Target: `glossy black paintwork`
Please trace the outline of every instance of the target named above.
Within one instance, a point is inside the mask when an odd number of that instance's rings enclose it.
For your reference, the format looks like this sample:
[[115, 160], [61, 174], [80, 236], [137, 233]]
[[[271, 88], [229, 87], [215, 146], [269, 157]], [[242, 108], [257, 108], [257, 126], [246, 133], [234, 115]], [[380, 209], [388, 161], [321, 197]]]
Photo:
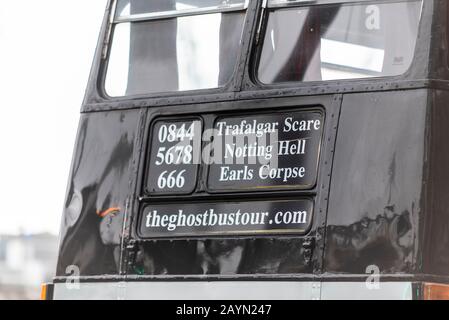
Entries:
[[269, 274], [308, 273], [312, 271], [310, 261], [306, 261], [305, 249], [302, 245], [303, 241], [299, 239], [293, 240], [273, 240], [263, 239], [253, 240], [237, 239], [235, 240], [214, 240], [188, 241], [164, 241], [157, 243], [144, 243], [138, 246], [138, 251], [136, 262], [129, 271], [130, 274], [143, 275], [233, 275], [258, 274]]
[[[266, 87], [255, 82], [253, 76], [253, 59], [247, 58], [255, 52], [255, 33], [261, 1], [251, 1], [243, 35], [241, 58], [232, 83], [219, 90], [144, 96], [137, 99], [109, 99], [103, 95], [99, 83], [104, 75], [105, 62], [101, 58], [103, 42], [107, 33], [107, 15], [104, 21], [101, 36], [84, 104], [66, 201], [57, 276], [64, 277], [69, 265], [79, 265], [82, 276], [159, 276], [267, 276], [276, 279], [281, 275], [332, 276], [352, 276], [364, 274], [368, 266], [376, 265], [382, 273], [390, 275], [449, 276], [449, 172], [449, 112], [447, 106], [449, 85], [448, 50], [448, 3], [442, 0], [425, 0], [419, 38], [412, 68], [404, 75], [396, 78], [320, 83], [296, 83]], [[144, 241], [138, 238], [134, 231], [136, 218], [144, 204], [157, 200], [145, 198], [143, 190], [145, 166], [150, 126], [153, 120], [160, 116], [200, 116], [205, 118], [241, 112], [282, 110], [292, 108], [302, 110], [319, 105], [325, 113], [326, 123], [320, 161], [318, 182], [313, 190], [262, 194], [209, 194], [201, 186], [195, 199], [223, 201], [235, 199], [315, 197], [316, 202], [315, 219], [312, 231], [305, 237], [291, 238], [238, 238]], [[75, 215], [77, 204], [71, 198], [81, 193], [83, 200], [80, 216]], [[120, 210], [101, 219], [97, 213], [117, 206]], [[188, 197], [174, 197], [171, 201], [189, 201]], [[201, 172], [203, 182], [207, 176]]]
[[423, 183], [425, 155], [427, 104], [427, 90], [412, 90], [414, 91], [346, 95], [343, 100], [339, 130], [337, 139], [327, 223], [325, 263], [325, 271], [330, 272], [348, 272], [362, 275], [370, 265], [377, 265], [383, 273], [413, 273], [416, 269], [417, 254], [416, 249], [419, 238], [419, 218], [423, 214], [422, 207]]
[[[57, 273], [59, 275], [66, 275], [66, 268], [73, 265], [78, 267], [82, 275], [116, 274], [119, 270], [120, 258], [120, 247], [122, 239], [123, 220], [126, 210], [126, 201], [129, 196], [130, 170], [130, 164], [133, 154], [135, 135], [139, 113], [134, 111], [122, 111], [110, 113], [101, 113], [82, 115], [76, 144], [75, 155], [72, 166], [71, 178], [67, 193], [64, 218], [62, 223], [61, 234], [60, 252]], [[75, 193], [82, 195], [82, 204], [79, 216], [75, 214], [69, 214], [68, 209]], [[98, 213], [103, 212], [110, 208], [120, 208], [120, 210], [101, 218]]]
[[427, 172], [424, 182], [426, 186], [423, 204], [425, 211], [422, 222], [421, 233], [422, 243], [419, 248], [419, 252], [421, 257], [422, 273], [426, 274], [449, 275], [449, 145], [448, 141], [449, 131], [449, 110], [448, 106], [449, 92], [437, 90], [432, 90], [429, 95], [428, 138], [427, 159], [428, 157]]
[[[131, 249], [132, 253], [128, 265], [127, 274], [151, 276], [164, 275], [246, 275], [259, 274], [263, 275], [313, 273], [318, 263], [319, 257], [315, 257], [314, 245], [316, 237], [321, 237], [319, 230], [324, 221], [323, 209], [326, 205], [327, 188], [315, 188], [311, 191], [280, 192], [276, 191], [257, 193], [236, 194], [231, 192], [218, 194], [207, 191], [207, 171], [200, 172], [197, 191], [188, 196], [160, 197], [142, 197], [141, 205], [136, 208], [131, 229], [138, 229], [138, 215], [147, 203], [178, 203], [181, 208], [184, 202], [194, 203], [199, 201], [218, 202], [234, 201], [238, 198], [256, 200], [279, 199], [280, 195], [287, 199], [304, 198], [311, 193], [315, 195], [315, 211], [311, 230], [306, 236], [258, 237], [242, 237], [230, 236], [221, 238], [161, 240], [155, 241], [142, 239]], [[336, 123], [341, 101], [338, 97], [329, 96], [318, 98], [303, 98], [256, 101], [246, 101], [233, 104], [234, 110], [248, 111], [254, 109], [261, 113], [266, 113], [262, 110], [290, 110], [303, 106], [301, 110], [316, 110], [325, 108], [329, 119], [325, 120], [324, 134], [327, 138], [325, 145], [334, 143]], [[194, 105], [180, 107], [177, 111], [181, 119], [185, 114], [196, 113], [201, 116], [206, 127], [214, 125], [214, 119], [222, 115], [230, 106], [227, 102], [200, 106]], [[319, 181], [326, 181], [328, 175], [326, 169], [330, 163], [331, 153], [323, 150], [320, 157], [322, 165]], [[152, 131], [150, 124], [158, 120], [161, 115], [157, 111], [147, 115], [146, 129], [143, 135], [145, 142]], [[131, 238], [140, 239], [135, 231]], [[140, 194], [145, 195], [144, 187], [141, 186]], [[142, 171], [137, 175], [142, 176], [145, 171], [142, 164]], [[145, 164], [145, 151], [141, 161]], [[321, 107], [316, 107], [319, 103], [323, 103]]]

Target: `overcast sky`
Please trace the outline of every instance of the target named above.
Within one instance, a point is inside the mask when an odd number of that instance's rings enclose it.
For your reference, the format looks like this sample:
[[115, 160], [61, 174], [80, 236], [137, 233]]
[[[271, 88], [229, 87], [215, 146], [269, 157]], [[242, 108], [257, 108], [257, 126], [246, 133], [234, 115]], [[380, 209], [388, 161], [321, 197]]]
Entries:
[[47, 232], [58, 233], [69, 171], [79, 117], [79, 113], [107, 0], [0, 0], [0, 87], [2, 115], [0, 119], [0, 144], [1, 148], [0, 177], [0, 233], [35, 232]]

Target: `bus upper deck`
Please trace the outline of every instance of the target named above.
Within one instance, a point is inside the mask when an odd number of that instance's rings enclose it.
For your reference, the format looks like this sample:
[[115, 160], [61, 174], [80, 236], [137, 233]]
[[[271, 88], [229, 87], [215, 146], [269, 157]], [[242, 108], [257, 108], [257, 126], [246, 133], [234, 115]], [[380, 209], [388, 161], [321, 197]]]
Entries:
[[[65, 204], [57, 274], [53, 286], [53, 298], [99, 297], [122, 298], [182, 298], [190, 288], [189, 298], [363, 298], [430, 298], [435, 287], [429, 283], [449, 284], [448, 202], [449, 154], [446, 129], [449, 70], [449, 4], [440, 0], [365, 1], [213, 0], [111, 0], [108, 5], [84, 101]], [[82, 282], [79, 290], [66, 289], [74, 277]], [[380, 280], [379, 290], [371, 290], [372, 281]]]

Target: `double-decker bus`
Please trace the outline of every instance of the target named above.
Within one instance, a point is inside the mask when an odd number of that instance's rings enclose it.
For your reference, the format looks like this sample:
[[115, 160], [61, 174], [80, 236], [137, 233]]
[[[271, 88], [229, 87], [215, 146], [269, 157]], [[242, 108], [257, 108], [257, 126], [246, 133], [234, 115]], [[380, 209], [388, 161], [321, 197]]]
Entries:
[[44, 288], [43, 297], [49, 299], [449, 299], [449, 95], [449, 2], [441, 0], [345, 1], [336, 0], [110, 0], [107, 7], [84, 100], [64, 208], [56, 278]]

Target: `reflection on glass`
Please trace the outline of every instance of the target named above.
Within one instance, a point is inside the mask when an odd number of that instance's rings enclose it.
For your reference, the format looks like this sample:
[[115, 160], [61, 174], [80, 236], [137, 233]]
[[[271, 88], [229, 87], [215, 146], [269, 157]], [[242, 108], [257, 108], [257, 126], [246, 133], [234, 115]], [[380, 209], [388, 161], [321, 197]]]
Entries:
[[197, 89], [216, 88], [224, 85], [230, 80], [237, 61], [244, 19], [244, 12], [218, 13], [141, 22], [123, 23], [117, 24], [115, 28], [105, 85], [106, 93], [111, 96], [119, 96], [161, 92], [193, 90]]
[[412, 62], [415, 48], [422, 5], [422, 1], [403, 2], [361, 5], [345, 5], [339, 4], [306, 8], [293, 8], [274, 10], [270, 11], [258, 69], [258, 77], [261, 82], [268, 84], [292, 81], [314, 81], [363, 78], [400, 75], [407, 71]]
[[135, 8], [131, 14], [158, 13], [175, 10], [196, 9], [200, 9], [212, 7], [220, 7], [225, 8], [230, 6], [241, 5], [245, 5], [245, 0], [118, 0], [117, 5], [116, 17], [129, 16], [131, 13], [129, 9], [131, 5]]

